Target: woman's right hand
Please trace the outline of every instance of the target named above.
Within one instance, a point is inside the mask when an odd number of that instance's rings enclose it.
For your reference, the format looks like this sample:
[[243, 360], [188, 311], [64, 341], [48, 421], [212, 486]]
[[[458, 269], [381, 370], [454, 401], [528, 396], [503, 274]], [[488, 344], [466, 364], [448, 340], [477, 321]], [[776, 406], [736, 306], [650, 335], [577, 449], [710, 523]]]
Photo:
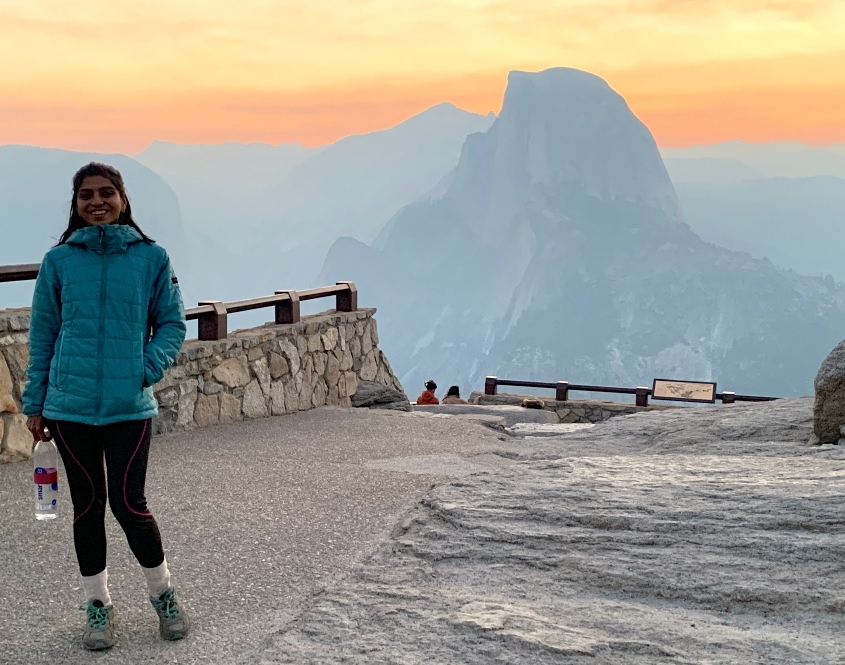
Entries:
[[36, 443], [40, 441], [49, 441], [51, 437], [46, 430], [46, 427], [44, 419], [42, 415], [28, 417], [26, 424]]

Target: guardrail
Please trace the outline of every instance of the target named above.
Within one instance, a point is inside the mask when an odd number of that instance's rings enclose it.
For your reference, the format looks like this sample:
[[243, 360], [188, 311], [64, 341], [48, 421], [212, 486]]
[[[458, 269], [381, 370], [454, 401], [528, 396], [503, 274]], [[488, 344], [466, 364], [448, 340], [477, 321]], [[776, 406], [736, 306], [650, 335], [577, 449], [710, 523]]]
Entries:
[[[508, 386], [551, 389], [555, 390], [555, 401], [568, 401], [570, 391], [599, 392], [605, 393], [635, 395], [635, 406], [647, 407], [649, 398], [654, 393], [651, 388], [639, 386], [635, 388], [574, 384], [565, 381], [549, 382], [524, 381], [504, 379], [500, 379], [495, 376], [487, 376], [485, 382], [484, 395], [496, 395], [498, 386]], [[689, 401], [707, 403], [719, 400], [724, 404], [739, 402], [759, 402], [772, 401], [779, 398], [751, 395], [738, 394], [730, 391], [715, 393], [713, 400], [701, 400], [689, 399], [676, 401]]]
[[0, 283], [4, 282], [23, 281], [36, 279], [41, 265], [37, 263], [35, 264], [4, 265], [0, 266]]
[[[300, 322], [300, 302], [326, 297], [336, 296], [336, 311], [350, 312], [358, 309], [357, 298], [357, 289], [353, 281], [341, 281], [332, 286], [323, 287], [301, 291], [289, 290], [276, 291], [274, 295], [245, 300], [227, 302], [208, 300], [199, 302], [197, 307], [186, 309], [186, 320], [196, 320], [198, 324], [198, 340], [209, 341], [225, 339], [228, 334], [228, 314], [254, 310], [269, 307], [275, 307], [275, 324], [286, 324]], [[28, 281], [36, 279], [40, 268], [40, 264], [0, 265], [0, 282]]]
[[353, 281], [343, 281], [330, 286], [300, 291], [288, 290], [276, 291], [274, 295], [245, 300], [229, 302], [213, 301], [201, 301], [198, 307], [186, 309], [186, 320], [198, 320], [198, 340], [218, 340], [227, 338], [228, 324], [228, 314], [270, 307], [275, 307], [275, 324], [287, 324], [300, 322], [300, 302], [325, 297], [336, 296], [336, 311], [350, 312], [358, 309], [357, 298], [357, 289]]

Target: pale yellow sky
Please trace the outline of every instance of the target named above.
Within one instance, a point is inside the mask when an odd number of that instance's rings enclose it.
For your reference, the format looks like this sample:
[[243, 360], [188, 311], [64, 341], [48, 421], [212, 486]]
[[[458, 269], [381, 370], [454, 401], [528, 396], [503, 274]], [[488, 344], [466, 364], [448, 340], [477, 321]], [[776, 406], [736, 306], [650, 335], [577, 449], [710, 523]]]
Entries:
[[82, 4], [59, 0], [0, 0], [0, 142], [134, 152], [156, 139], [190, 142], [249, 141], [325, 143], [344, 135], [386, 127], [443, 100], [477, 112], [498, 111], [508, 70], [572, 66], [606, 77], [666, 146], [739, 138], [752, 140], [799, 139], [818, 143], [845, 141], [845, 0], [561, 0], [403, 0], [143, 0], [89, 0]]

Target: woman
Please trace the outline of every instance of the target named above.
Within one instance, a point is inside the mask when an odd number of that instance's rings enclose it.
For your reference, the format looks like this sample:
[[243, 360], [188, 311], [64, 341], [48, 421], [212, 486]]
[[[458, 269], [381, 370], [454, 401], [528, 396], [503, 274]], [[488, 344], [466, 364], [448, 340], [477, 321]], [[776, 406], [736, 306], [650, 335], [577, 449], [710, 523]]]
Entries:
[[135, 223], [121, 174], [111, 166], [92, 162], [75, 173], [69, 223], [56, 246], [45, 255], [36, 283], [31, 315], [29, 377], [23, 396], [23, 409], [35, 441], [55, 438], [65, 467], [74, 510], [74, 543], [87, 602], [87, 626], [83, 635], [83, 647], [96, 650], [114, 646], [114, 612], [107, 584], [105, 517], [106, 498], [146, 576], [151, 603], [158, 614], [160, 634], [166, 640], [182, 639], [189, 629], [189, 619], [175, 598], [157, 524], [147, 507], [144, 491], [152, 418], [158, 411], [152, 388], [175, 359], [185, 338], [184, 310], [178, 283], [165, 250], [148, 238]]
[[459, 387], [454, 385], [447, 390], [447, 393], [443, 400], [443, 404], [468, 404], [465, 400], [460, 397]]

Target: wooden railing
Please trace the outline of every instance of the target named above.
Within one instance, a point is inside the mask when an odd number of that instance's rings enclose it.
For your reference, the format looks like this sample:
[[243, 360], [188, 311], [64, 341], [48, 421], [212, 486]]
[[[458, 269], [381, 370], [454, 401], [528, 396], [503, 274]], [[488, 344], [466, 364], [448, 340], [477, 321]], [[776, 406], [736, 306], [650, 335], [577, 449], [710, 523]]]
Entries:
[[186, 309], [186, 319], [198, 321], [198, 340], [218, 340], [227, 338], [228, 326], [228, 314], [270, 307], [274, 307], [275, 311], [274, 323], [279, 324], [287, 324], [300, 322], [300, 302], [325, 297], [336, 296], [336, 311], [349, 312], [357, 310], [357, 290], [353, 281], [342, 281], [335, 285], [300, 291], [288, 290], [276, 291], [274, 295], [226, 303], [219, 301], [201, 301], [198, 307]]
[[[207, 341], [225, 339], [228, 334], [228, 314], [254, 310], [269, 307], [275, 307], [275, 324], [286, 324], [300, 322], [300, 302], [331, 296], [336, 297], [336, 311], [350, 312], [358, 309], [356, 285], [350, 281], [343, 281], [330, 286], [300, 291], [290, 290], [275, 291], [274, 295], [245, 300], [226, 302], [209, 300], [200, 302], [197, 307], [186, 309], [186, 320], [196, 320], [198, 324], [198, 339]], [[40, 268], [40, 264], [0, 265], [0, 282], [28, 281], [36, 279]]]
[[41, 265], [37, 263], [35, 264], [5, 265], [0, 266], [0, 283], [4, 282], [23, 281], [36, 279]]
[[[550, 382], [522, 381], [516, 380], [500, 379], [495, 376], [487, 376], [485, 382], [484, 394], [489, 395], [496, 395], [498, 386], [510, 386], [549, 389], [555, 390], [555, 401], [568, 401], [570, 391], [598, 392], [602, 393], [635, 395], [635, 405], [647, 408], [652, 392], [651, 388], [641, 386], [633, 388], [575, 384], [564, 381]], [[715, 399], [727, 404], [743, 401], [748, 402], [757, 402], [772, 401], [779, 398], [738, 394], [728, 391], [715, 394]], [[678, 400], [682, 401], [700, 401], [698, 400]]]

